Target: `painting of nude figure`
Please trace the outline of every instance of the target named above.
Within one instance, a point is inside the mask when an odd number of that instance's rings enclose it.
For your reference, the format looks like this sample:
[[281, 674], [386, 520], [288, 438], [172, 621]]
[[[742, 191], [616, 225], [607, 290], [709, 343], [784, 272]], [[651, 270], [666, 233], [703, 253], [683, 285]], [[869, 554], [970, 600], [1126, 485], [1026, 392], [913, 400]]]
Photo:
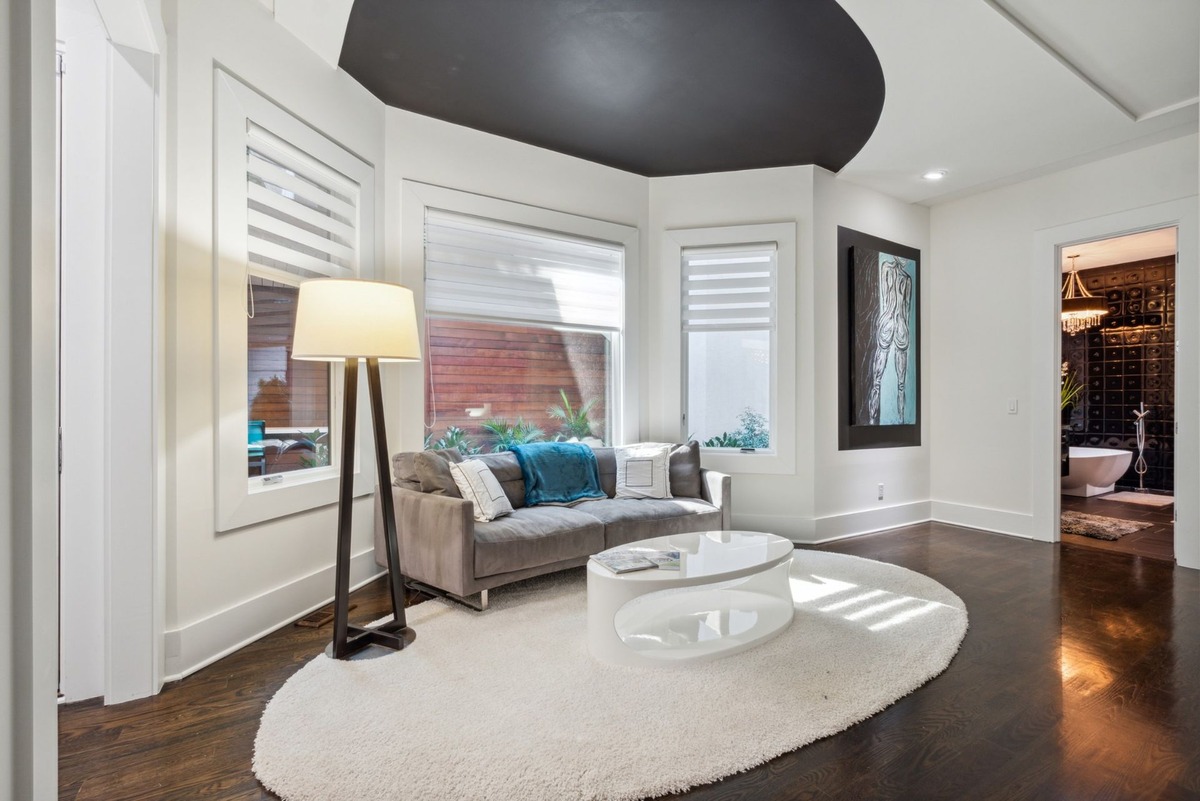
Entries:
[[907, 401], [908, 387], [915, 387], [916, 360], [909, 358], [915, 316], [914, 287], [916, 279], [916, 264], [914, 260], [866, 248], [855, 248], [851, 254], [854, 281], [852, 346], [854, 373], [851, 381], [853, 425], [881, 425], [912, 424], [915, 420], [915, 406]]
[[839, 227], [840, 294], [839, 313], [842, 318], [841, 334], [840, 441], [842, 449], [920, 445], [919, 408], [918, 291], [919, 251]]

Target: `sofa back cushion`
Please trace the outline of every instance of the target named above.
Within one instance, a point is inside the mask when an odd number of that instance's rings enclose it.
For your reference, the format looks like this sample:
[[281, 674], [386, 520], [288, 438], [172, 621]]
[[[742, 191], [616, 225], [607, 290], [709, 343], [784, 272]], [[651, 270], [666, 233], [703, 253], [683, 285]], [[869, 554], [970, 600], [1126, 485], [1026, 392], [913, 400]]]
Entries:
[[439, 451], [425, 451], [416, 454], [413, 460], [417, 476], [422, 492], [453, 497], [463, 497], [454, 477], [451, 472], [450, 465], [462, 462], [462, 456], [458, 450], [443, 450]]
[[670, 493], [672, 497], [703, 498], [703, 493], [700, 472], [701, 468], [700, 449], [699, 443], [693, 440], [673, 447], [669, 455], [669, 471]]
[[506, 451], [497, 453], [482, 454], [470, 457], [484, 462], [490, 469], [500, 484], [513, 509], [526, 507], [524, 480], [522, 470], [515, 454]]
[[[702, 498], [699, 443], [693, 442], [673, 446], [669, 456], [670, 491], [673, 497]], [[509, 451], [468, 457], [484, 460], [499, 481], [514, 509], [526, 506], [524, 481], [520, 465], [515, 455]], [[407, 489], [425, 491], [415, 463], [417, 452], [400, 452], [393, 456], [394, 485]], [[616, 493], [616, 459], [613, 447], [595, 447], [594, 451], [597, 461], [602, 489], [611, 499]], [[462, 456], [455, 450], [439, 451], [447, 460], [460, 461]]]
[[610, 499], [616, 496], [616, 474], [617, 468], [616, 464], [615, 449], [611, 447], [597, 447], [593, 448], [599, 472], [601, 488]]
[[412, 489], [411, 484], [417, 484], [416, 489], [419, 489], [419, 479], [416, 473], [415, 460], [416, 452], [398, 452], [393, 457], [393, 463], [394, 485]]
[[[669, 471], [670, 491], [671, 497], [703, 498], [702, 484], [700, 476], [701, 464], [699, 442], [691, 441], [685, 444], [674, 444], [669, 453]], [[611, 447], [594, 447], [594, 452], [597, 459], [602, 490], [611, 498], [616, 497], [617, 469], [615, 449]]]

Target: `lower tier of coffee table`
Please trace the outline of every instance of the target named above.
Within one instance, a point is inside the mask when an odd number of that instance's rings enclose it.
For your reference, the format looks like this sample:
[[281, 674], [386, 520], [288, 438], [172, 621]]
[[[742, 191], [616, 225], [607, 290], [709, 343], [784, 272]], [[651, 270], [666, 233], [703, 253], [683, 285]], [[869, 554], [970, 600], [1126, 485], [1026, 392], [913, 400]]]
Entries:
[[591, 564], [588, 575], [588, 643], [593, 656], [609, 663], [640, 666], [663, 666], [717, 659], [743, 651], [782, 633], [793, 619], [794, 605], [789, 585], [789, 560], [747, 577], [717, 583], [678, 587], [653, 583], [622, 581], [620, 577], [603, 575], [604, 568]]

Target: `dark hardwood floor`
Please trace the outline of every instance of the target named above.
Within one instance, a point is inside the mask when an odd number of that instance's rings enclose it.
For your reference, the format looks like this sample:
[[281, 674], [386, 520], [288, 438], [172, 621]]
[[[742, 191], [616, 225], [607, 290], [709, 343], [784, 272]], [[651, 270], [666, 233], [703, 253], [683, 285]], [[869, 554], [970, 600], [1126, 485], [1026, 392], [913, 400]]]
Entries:
[[1105, 500], [1103, 496], [1081, 497], [1061, 495], [1061, 509], [1090, 514], [1149, 523], [1148, 527], [1124, 536], [1114, 542], [1073, 534], [1062, 534], [1061, 538], [1064, 545], [1099, 549], [1174, 562], [1174, 505], [1153, 506], [1110, 500]]
[[[925, 524], [830, 544], [822, 549], [889, 561], [929, 575], [956, 592], [967, 604], [971, 629], [946, 672], [869, 720], [760, 767], [684, 794], [689, 799], [764, 801], [854, 799], [993, 801], [1110, 799], [1116, 801], [1200, 799], [1200, 574], [1163, 562], [1089, 548], [1055, 546], [937, 524]], [[60, 712], [60, 799], [270, 799], [249, 770], [253, 741], [261, 709], [284, 680], [323, 649], [329, 631], [286, 628], [165, 689], [158, 697], [105, 708], [91, 702], [65, 707]], [[367, 621], [386, 612], [385, 589], [377, 582], [356, 594], [355, 620]], [[412, 736], [420, 737], [420, 721], [413, 721]]]

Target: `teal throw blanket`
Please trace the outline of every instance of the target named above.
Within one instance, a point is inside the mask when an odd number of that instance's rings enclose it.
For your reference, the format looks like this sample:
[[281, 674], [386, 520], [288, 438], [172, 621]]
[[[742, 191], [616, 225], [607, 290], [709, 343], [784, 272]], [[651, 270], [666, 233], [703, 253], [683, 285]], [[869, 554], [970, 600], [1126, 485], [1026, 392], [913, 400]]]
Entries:
[[600, 485], [598, 465], [595, 455], [589, 446], [579, 443], [552, 442], [511, 446], [522, 469], [525, 486], [526, 504], [530, 506], [541, 504], [566, 504], [589, 499], [603, 499], [607, 497]]

